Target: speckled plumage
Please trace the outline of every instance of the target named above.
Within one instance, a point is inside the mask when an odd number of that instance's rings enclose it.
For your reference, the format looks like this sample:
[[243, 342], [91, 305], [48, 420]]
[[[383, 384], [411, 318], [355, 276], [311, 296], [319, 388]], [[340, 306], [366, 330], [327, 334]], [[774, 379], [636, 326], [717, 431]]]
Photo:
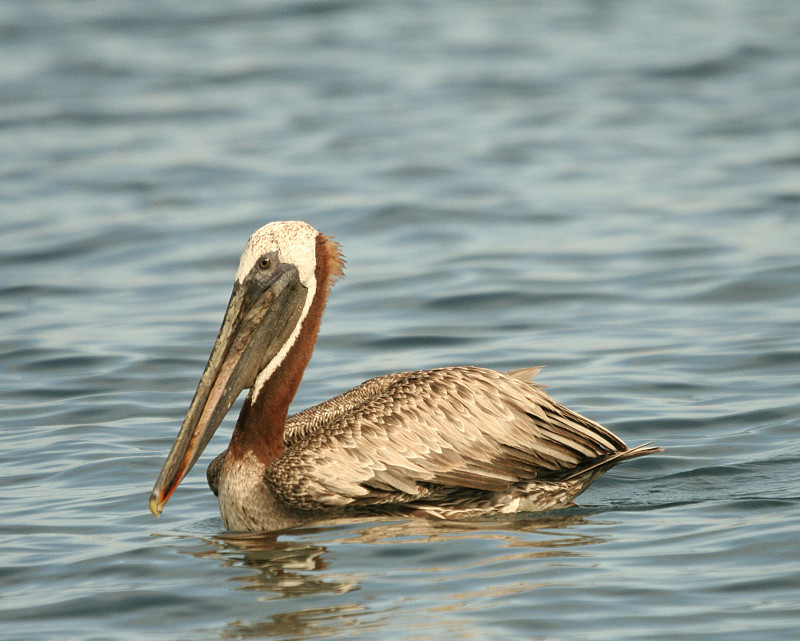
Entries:
[[[282, 522], [268, 529], [298, 524], [329, 514], [395, 512], [441, 518], [464, 518], [489, 514], [550, 509], [566, 505], [604, 471], [621, 461], [655, 452], [658, 448], [645, 447], [629, 450], [622, 441], [600, 425], [573, 412], [554, 401], [537, 386], [516, 376], [476, 367], [455, 367], [399, 373], [374, 378], [343, 394], [297, 414], [287, 419], [283, 453], [264, 470], [260, 501], [280, 506]], [[209, 466], [209, 485], [216, 491], [226, 451]]]

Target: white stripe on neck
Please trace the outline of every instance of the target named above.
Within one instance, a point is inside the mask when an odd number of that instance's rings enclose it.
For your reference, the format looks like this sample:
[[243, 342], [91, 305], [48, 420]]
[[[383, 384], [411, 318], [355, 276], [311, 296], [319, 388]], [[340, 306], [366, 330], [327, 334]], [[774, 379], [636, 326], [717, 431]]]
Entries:
[[266, 382], [269, 380], [285, 359], [288, 353], [297, 340], [314, 298], [317, 284], [315, 276], [312, 275], [309, 282], [305, 284], [308, 289], [306, 300], [297, 323], [292, 332], [277, 354], [258, 375], [252, 387], [252, 397], [254, 401], [257, 398]]

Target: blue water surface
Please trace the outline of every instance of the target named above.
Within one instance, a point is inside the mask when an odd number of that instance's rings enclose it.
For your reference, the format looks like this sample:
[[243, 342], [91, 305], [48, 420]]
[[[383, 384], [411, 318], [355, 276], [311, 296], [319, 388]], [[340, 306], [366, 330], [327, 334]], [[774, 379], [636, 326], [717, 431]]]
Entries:
[[[800, 623], [800, 116], [800, 5], [790, 0], [711, 2], [494, 2], [256, 1], [169, 3], [116, 0], [53, 3], [10, 0], [0, 5], [0, 349], [0, 483], [0, 637], [7, 641], [244, 639], [779, 640], [793, 638]], [[466, 522], [352, 520], [252, 536], [227, 536], [202, 471], [230, 435], [235, 411], [157, 521], [147, 509], [148, 494], [185, 413], [222, 318], [240, 252], [252, 230], [279, 219], [303, 219], [340, 241], [349, 264], [332, 293], [315, 354], [294, 404], [298, 410], [384, 372], [462, 363], [505, 369], [544, 364], [539, 379], [558, 400], [610, 427], [631, 445], [653, 440], [666, 451], [614, 468], [567, 510]]]

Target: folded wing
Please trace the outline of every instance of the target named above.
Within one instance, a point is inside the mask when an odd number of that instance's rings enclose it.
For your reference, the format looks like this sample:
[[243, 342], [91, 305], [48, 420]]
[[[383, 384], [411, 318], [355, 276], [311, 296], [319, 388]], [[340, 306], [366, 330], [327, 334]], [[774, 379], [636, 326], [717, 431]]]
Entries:
[[537, 370], [519, 370], [506, 374], [480, 368], [458, 367], [393, 374], [375, 378], [339, 396], [291, 417], [287, 423], [284, 452], [267, 468], [266, 480], [277, 496], [303, 510], [422, 500], [447, 487], [501, 492], [522, 481], [557, 480], [628, 450], [625, 444], [602, 426], [565, 408], [546, 395], [539, 387], [524, 380]]

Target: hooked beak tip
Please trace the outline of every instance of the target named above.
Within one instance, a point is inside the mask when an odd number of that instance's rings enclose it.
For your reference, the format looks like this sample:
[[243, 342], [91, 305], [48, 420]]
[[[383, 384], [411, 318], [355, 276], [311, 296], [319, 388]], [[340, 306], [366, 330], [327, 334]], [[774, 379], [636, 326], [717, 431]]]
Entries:
[[155, 492], [151, 495], [149, 503], [149, 507], [151, 511], [155, 517], [160, 517], [163, 510], [164, 504], [167, 502], [159, 500], [159, 496]]

